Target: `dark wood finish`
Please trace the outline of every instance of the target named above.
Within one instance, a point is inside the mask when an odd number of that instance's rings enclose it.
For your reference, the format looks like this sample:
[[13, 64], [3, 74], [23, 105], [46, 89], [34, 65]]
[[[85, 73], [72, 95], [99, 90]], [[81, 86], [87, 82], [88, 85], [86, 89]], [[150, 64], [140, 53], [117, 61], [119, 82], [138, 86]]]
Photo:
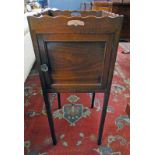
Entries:
[[92, 2], [92, 10], [100, 10], [101, 11], [102, 10], [112, 12], [112, 4], [114, 3], [110, 2], [102, 1], [104, 2], [100, 1], [96, 1]]
[[[127, 1], [123, 0], [117, 1], [118, 0], [111, 2], [106, 2], [101, 0], [99, 1], [95, 1], [91, 3], [92, 5], [92, 10], [96, 11], [99, 10], [103, 10], [112, 12], [116, 14], [119, 14], [124, 15], [123, 25], [122, 28], [120, 36], [120, 41], [130, 41], [130, 2], [129, 0]], [[86, 3], [85, 5], [87, 5]], [[86, 9], [86, 6], [85, 7]]]
[[108, 102], [109, 100], [110, 90], [106, 90], [108, 91], [105, 91], [104, 101], [102, 109], [101, 119], [100, 122], [99, 132], [98, 135], [99, 133], [98, 140], [98, 145], [101, 145], [102, 139], [103, 129], [105, 121], [107, 110]]
[[58, 108], [61, 109], [61, 102], [60, 93], [57, 93], [58, 101]]
[[57, 141], [55, 133], [54, 126], [53, 118], [51, 110], [49, 98], [48, 94], [44, 88], [43, 91], [43, 95], [46, 108], [47, 115], [50, 128], [51, 135], [53, 142], [54, 145], [56, 145]]
[[128, 3], [123, 3], [125, 2], [119, 3], [115, 3], [117, 2], [113, 3], [113, 7], [112, 12], [117, 13], [115, 14], [120, 14], [124, 15], [123, 25], [122, 28], [120, 36], [120, 39], [123, 40], [130, 41], [130, 2]]
[[95, 97], [95, 93], [92, 93], [92, 101], [91, 108], [95, 107], [94, 106]]
[[[112, 13], [101, 11], [52, 11], [50, 10], [42, 13], [41, 16], [39, 14], [35, 16], [29, 16], [28, 18], [32, 40], [37, 61], [40, 78], [42, 86], [43, 92], [48, 118], [49, 123], [54, 144], [56, 144], [56, 139], [54, 131], [54, 127], [52, 115], [49, 106], [49, 102], [47, 97], [47, 93], [58, 93], [58, 104], [59, 108], [61, 107], [60, 100], [60, 92], [89, 92], [93, 93], [100, 92], [106, 93], [102, 113], [98, 140], [98, 144], [101, 144], [102, 135], [104, 123], [106, 115], [106, 109], [108, 102], [110, 91], [111, 84], [117, 52], [119, 36], [121, 29], [123, 17]], [[93, 98], [94, 101], [95, 94]]]
[[127, 110], [125, 110], [127, 114], [129, 117], [130, 119], [130, 106], [131, 105], [127, 104], [126, 109]]

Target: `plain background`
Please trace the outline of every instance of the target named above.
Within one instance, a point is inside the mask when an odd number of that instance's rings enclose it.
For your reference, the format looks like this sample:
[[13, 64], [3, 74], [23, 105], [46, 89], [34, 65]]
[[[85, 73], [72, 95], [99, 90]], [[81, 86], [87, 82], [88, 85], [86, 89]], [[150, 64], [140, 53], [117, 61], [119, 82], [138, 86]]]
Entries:
[[[154, 10], [155, 2], [154, 0], [146, 1], [148, 0], [131, 0], [131, 55], [130, 53], [131, 61], [130, 60], [131, 68], [131, 103], [130, 101], [131, 109], [131, 155], [148, 155], [155, 154], [154, 148], [155, 130], [155, 18], [155, 14]], [[24, 66], [24, 22], [23, 18], [24, 10], [24, 1], [20, 0], [8, 1], [10, 0], [0, 1], [1, 10], [0, 11], [0, 73], [0, 154], [5, 155], [20, 155], [24, 154], [24, 70], [23, 72]]]

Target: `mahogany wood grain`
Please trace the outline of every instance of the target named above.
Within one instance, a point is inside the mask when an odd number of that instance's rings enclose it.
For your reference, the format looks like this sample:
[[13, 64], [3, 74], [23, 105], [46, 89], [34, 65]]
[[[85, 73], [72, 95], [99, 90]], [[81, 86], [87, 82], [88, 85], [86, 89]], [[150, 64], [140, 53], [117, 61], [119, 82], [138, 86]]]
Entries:
[[112, 12], [112, 8], [113, 2], [99, 1], [95, 1], [93, 2], [92, 3], [92, 10], [96, 10], [96, 11], [100, 10], [100, 11], [104, 10], [105, 11]]
[[56, 138], [55, 134], [53, 121], [52, 114], [50, 114], [50, 109], [48, 97], [48, 93], [58, 93], [58, 105], [61, 109], [60, 96], [60, 92], [90, 92], [94, 94], [92, 100], [94, 103], [95, 92], [104, 92], [106, 97], [104, 101], [98, 138], [98, 144], [101, 144], [102, 134], [106, 115], [106, 111], [108, 103], [109, 98], [112, 79], [113, 75], [117, 52], [119, 37], [123, 20], [123, 16], [103, 11], [53, 11], [49, 10], [41, 13], [34, 16], [29, 16], [28, 19], [34, 49], [37, 61], [38, 69], [40, 77], [47, 112], [53, 143], [56, 144]]

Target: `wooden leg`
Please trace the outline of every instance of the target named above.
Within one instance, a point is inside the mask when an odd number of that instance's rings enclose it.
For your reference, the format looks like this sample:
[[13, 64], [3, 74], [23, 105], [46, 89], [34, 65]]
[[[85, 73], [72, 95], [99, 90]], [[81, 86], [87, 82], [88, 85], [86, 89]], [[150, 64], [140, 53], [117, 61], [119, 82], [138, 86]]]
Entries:
[[102, 111], [100, 123], [98, 135], [98, 145], [101, 145], [102, 139], [103, 128], [104, 126], [106, 115], [108, 103], [109, 99], [110, 91], [106, 92], [105, 91], [104, 101]]
[[50, 106], [49, 97], [47, 92], [43, 90], [43, 95], [46, 108], [47, 115], [50, 128], [51, 135], [52, 137], [53, 143], [55, 146], [57, 142], [55, 134], [54, 125], [52, 114]]
[[61, 102], [60, 93], [57, 93], [58, 101], [58, 108], [61, 109]]
[[126, 107], [126, 112], [130, 119], [130, 105], [128, 103]]
[[91, 108], [95, 107], [94, 106], [94, 103], [95, 99], [94, 101], [95, 97], [95, 93], [92, 93], [92, 99]]

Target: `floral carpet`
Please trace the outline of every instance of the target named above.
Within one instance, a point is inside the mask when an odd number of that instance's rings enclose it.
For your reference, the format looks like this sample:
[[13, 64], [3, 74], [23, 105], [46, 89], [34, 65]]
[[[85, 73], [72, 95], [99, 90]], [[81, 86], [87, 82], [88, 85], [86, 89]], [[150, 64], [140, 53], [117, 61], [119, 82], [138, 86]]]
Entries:
[[52, 145], [52, 140], [50, 134], [48, 122], [44, 103], [39, 79], [37, 71], [32, 70], [30, 74], [25, 83], [25, 87], [24, 122], [24, 128], [25, 132], [24, 145], [24, 149], [25, 155], [130, 155], [130, 121], [128, 116], [126, 113], [126, 107], [130, 100], [130, 85], [129, 81], [130, 77], [130, 55], [121, 53], [123, 51], [119, 46], [118, 52], [111, 92], [103, 134], [101, 146], [97, 145], [97, 138], [100, 119], [101, 111], [103, 103], [103, 99], [104, 95], [101, 93], [97, 93], [95, 97], [95, 104], [93, 109], [90, 108], [91, 104], [91, 98], [92, 94], [88, 93], [67, 93], [61, 94], [61, 100], [62, 108], [58, 110], [57, 95], [55, 94], [50, 94], [50, 100], [51, 102], [54, 120], [56, 136], [58, 142], [56, 146]]

